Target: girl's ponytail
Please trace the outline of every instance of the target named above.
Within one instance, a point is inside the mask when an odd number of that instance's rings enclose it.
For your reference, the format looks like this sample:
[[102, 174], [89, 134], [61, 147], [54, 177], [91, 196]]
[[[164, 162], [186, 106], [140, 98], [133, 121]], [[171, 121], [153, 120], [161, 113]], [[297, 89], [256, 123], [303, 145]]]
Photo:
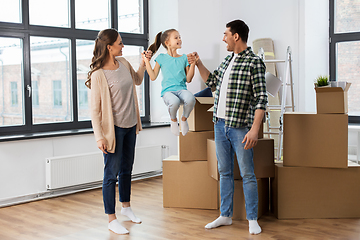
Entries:
[[159, 48], [161, 44], [161, 38], [162, 32], [159, 32], [156, 36], [153, 44], [151, 44], [148, 48], [148, 50], [151, 50], [154, 55], [156, 52]]

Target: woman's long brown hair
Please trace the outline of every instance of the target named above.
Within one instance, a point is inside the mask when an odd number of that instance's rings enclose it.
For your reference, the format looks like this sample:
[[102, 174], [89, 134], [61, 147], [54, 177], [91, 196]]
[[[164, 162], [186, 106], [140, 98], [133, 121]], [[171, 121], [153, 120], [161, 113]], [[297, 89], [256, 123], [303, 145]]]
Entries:
[[88, 73], [87, 80], [85, 84], [90, 90], [91, 88], [91, 76], [93, 72], [103, 67], [107, 58], [109, 54], [107, 47], [109, 45], [113, 45], [116, 41], [119, 35], [118, 31], [114, 29], [106, 29], [101, 31], [100, 31], [95, 41], [95, 46], [94, 46], [92, 62], [90, 65], [90, 70]]

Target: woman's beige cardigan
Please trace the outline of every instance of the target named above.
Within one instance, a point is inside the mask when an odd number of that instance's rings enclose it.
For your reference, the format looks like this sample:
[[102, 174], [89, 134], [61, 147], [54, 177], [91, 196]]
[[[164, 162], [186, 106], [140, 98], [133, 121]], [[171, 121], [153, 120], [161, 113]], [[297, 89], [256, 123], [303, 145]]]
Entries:
[[[114, 121], [113, 117], [111, 100], [109, 87], [104, 73], [102, 69], [100, 69], [92, 73], [91, 78], [91, 120], [94, 133], [96, 141], [103, 139], [105, 140], [107, 147], [107, 151], [111, 153], [115, 153], [115, 140]], [[135, 105], [136, 105], [137, 121], [136, 133], [142, 130], [140, 115], [136, 91], [135, 85], [140, 85], [144, 79], [140, 79], [128, 61], [125, 58], [119, 57], [117, 59], [129, 70], [133, 80], [133, 90]]]

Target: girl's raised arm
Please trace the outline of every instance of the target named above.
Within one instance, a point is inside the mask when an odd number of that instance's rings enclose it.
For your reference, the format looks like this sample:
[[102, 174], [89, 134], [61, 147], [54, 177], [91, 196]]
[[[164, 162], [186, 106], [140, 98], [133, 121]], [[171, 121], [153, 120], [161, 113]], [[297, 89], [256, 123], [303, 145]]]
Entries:
[[142, 56], [146, 66], [146, 69], [149, 75], [151, 80], [153, 81], [156, 80], [156, 79], [158, 75], [160, 70], [160, 66], [159, 63], [156, 62], [154, 69], [152, 69], [150, 62], [146, 57], [144, 52], [143, 54], [142, 52]]
[[188, 65], [185, 69], [186, 73], [186, 77], [187, 83], [190, 83], [192, 81], [195, 71], [195, 62], [193, 63], [189, 66]]

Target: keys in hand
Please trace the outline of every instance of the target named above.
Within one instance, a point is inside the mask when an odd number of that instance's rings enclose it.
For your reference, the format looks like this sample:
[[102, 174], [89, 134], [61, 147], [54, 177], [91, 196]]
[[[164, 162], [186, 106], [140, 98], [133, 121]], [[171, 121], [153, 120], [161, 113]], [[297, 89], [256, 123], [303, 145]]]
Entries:
[[143, 51], [143, 53], [141, 54], [144, 61], [150, 61], [153, 54], [151, 50], [146, 50], [148, 51]]

